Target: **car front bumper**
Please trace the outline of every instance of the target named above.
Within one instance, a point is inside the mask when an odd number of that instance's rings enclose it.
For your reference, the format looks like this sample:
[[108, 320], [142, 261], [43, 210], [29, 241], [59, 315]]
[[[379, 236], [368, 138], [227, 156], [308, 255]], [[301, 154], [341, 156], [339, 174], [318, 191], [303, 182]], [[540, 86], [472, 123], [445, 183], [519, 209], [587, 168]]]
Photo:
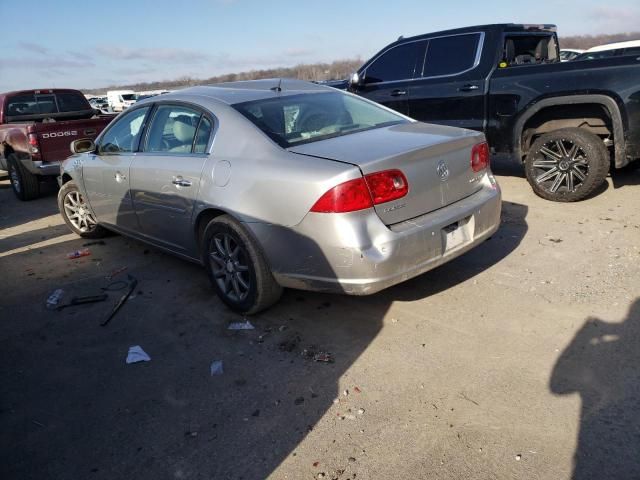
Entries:
[[[277, 281], [282, 287], [357, 295], [368, 295], [402, 282], [426, 272], [468, 251], [493, 235], [500, 225], [501, 197], [499, 188], [492, 177], [486, 176], [483, 186], [479, 191], [464, 199], [419, 217], [387, 227], [380, 220], [373, 209], [341, 214], [309, 213], [300, 224], [292, 228], [256, 223], [246, 223], [261, 245]], [[454, 235], [446, 233], [456, 229]]]

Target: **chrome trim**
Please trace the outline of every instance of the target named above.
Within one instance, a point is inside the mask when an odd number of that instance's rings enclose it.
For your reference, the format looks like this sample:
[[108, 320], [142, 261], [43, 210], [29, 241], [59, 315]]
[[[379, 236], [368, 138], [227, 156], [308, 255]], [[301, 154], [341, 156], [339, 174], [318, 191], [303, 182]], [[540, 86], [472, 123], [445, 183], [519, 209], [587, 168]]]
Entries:
[[[366, 81], [366, 71], [378, 58], [394, 48], [410, 43], [414, 43], [420, 41], [427, 41], [427, 46], [425, 50], [425, 54], [423, 60], [422, 69], [420, 73], [421, 77], [394, 80], [381, 82], [365, 83], [364, 86], [383, 85], [398, 82], [411, 82], [419, 80], [443, 78], [457, 76], [475, 69], [480, 63], [482, 53], [484, 44], [485, 32], [480, 31], [478, 32], [469, 32], [451, 35], [445, 35], [421, 39], [403, 43], [396, 45], [385, 50], [365, 65], [359, 72], [364, 72], [364, 78]], [[423, 76], [429, 44], [430, 40], [466, 35], [479, 35], [480, 35], [476, 52], [474, 63], [470, 68], [451, 74], [432, 76]]]

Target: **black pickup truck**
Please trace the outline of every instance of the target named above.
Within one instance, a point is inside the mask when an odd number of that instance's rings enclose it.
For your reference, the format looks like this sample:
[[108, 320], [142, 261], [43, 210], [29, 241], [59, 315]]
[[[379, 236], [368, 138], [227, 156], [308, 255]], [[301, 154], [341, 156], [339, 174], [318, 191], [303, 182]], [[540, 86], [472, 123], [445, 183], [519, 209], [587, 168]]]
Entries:
[[479, 130], [485, 133], [493, 152], [512, 154], [523, 161], [527, 178], [536, 194], [549, 200], [569, 202], [585, 198], [605, 180], [611, 164], [619, 168], [640, 157], [640, 56], [625, 56], [608, 59], [560, 63], [558, 39], [554, 25], [497, 24], [462, 28], [400, 39], [384, 48], [363, 65], [350, 79], [332, 84], [335, 88], [344, 88], [422, 121]]

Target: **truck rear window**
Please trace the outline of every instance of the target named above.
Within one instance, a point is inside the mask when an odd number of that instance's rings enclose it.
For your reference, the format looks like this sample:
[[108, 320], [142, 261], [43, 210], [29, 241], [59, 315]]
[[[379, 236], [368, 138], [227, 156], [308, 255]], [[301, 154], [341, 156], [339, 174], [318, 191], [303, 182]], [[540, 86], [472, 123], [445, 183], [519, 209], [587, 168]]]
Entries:
[[78, 93], [68, 93], [42, 94], [20, 94], [12, 96], [7, 99], [6, 110], [6, 115], [11, 117], [18, 116], [42, 115], [51, 114], [84, 111], [91, 109], [90, 105], [82, 95]]

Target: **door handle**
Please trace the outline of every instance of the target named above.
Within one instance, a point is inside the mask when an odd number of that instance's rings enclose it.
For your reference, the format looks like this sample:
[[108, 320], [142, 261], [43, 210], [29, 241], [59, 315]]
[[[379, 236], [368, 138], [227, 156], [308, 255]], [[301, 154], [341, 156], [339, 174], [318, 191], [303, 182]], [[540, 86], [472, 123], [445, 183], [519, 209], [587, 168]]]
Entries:
[[399, 96], [406, 95], [408, 91], [404, 90], [396, 89], [389, 94], [392, 96]]
[[192, 184], [192, 182], [184, 179], [180, 176], [176, 177], [175, 176], [172, 182], [175, 185], [185, 187], [190, 187]]
[[477, 86], [479, 85], [467, 84], [459, 88], [458, 90], [462, 92], [467, 92], [477, 90], [481, 87]]

